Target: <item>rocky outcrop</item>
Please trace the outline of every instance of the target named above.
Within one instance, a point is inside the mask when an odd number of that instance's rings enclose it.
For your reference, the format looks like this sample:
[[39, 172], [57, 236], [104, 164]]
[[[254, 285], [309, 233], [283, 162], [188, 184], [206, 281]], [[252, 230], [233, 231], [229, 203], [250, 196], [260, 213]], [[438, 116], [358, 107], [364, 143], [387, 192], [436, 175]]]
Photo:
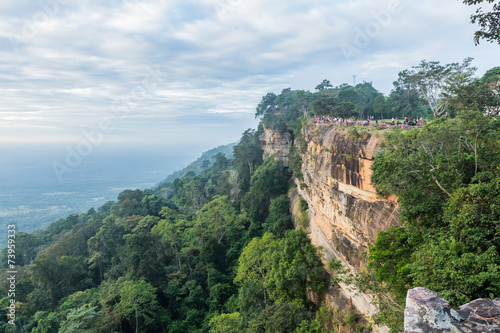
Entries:
[[[304, 137], [307, 144], [302, 155], [302, 180], [296, 179], [297, 189], [293, 192], [292, 203], [299, 197], [304, 199], [308, 202], [309, 229], [312, 242], [323, 249], [326, 264], [334, 257], [342, 261], [346, 267], [360, 272], [366, 264], [364, 253], [375, 240], [377, 233], [399, 223], [399, 214], [395, 200], [385, 200], [378, 198], [370, 180], [372, 172], [370, 168], [382, 138], [365, 133], [361, 134], [349, 128], [324, 125], [304, 126]], [[262, 146], [266, 153], [287, 162], [293, 140], [289, 133], [279, 134], [266, 130], [261, 137]], [[361, 313], [368, 316], [376, 311], [369, 295], [356, 295], [346, 286], [340, 284], [340, 291], [357, 309]]]
[[434, 292], [425, 288], [418, 287], [408, 291], [406, 303], [404, 326], [404, 333], [451, 332], [478, 333], [495, 332], [500, 332], [500, 299], [493, 300], [489, 299], [478, 299], [463, 305], [458, 309], [454, 309], [450, 307], [447, 301]]
[[[359, 133], [351, 128], [341, 128], [334, 126], [313, 126], [304, 127], [304, 134], [307, 145], [306, 152], [301, 156], [303, 181], [298, 181], [298, 194], [307, 201], [309, 206], [310, 236], [314, 244], [322, 247], [326, 264], [334, 257], [342, 261], [347, 268], [356, 271], [362, 271], [367, 262], [364, 253], [375, 240], [378, 232], [383, 231], [399, 223], [398, 205], [394, 201], [379, 199], [371, 182], [371, 167], [381, 139], [373, 135]], [[369, 316], [378, 310], [371, 304], [372, 298], [368, 295], [355, 293], [341, 282], [339, 286], [343, 295], [350, 300], [360, 313]]]
[[365, 264], [362, 254], [375, 240], [378, 232], [386, 230], [400, 221], [397, 206], [394, 201], [379, 199], [370, 181], [372, 172], [371, 167], [379, 144], [381, 139], [369, 134], [353, 137], [349, 129], [340, 129], [336, 127], [322, 126], [305, 127], [305, 137], [308, 144], [306, 153], [302, 155], [302, 166], [303, 182], [299, 182], [299, 195], [307, 201], [310, 207], [309, 214], [311, 222], [311, 236], [316, 243], [321, 243], [320, 238], [326, 240], [329, 245], [323, 244], [336, 256], [343, 260], [349, 267], [359, 270]]
[[290, 152], [293, 142], [292, 136], [289, 132], [279, 133], [269, 129], [265, 129], [263, 134], [260, 136], [261, 146], [264, 150], [264, 154], [268, 156], [273, 155], [283, 162], [286, 167], [288, 164]]

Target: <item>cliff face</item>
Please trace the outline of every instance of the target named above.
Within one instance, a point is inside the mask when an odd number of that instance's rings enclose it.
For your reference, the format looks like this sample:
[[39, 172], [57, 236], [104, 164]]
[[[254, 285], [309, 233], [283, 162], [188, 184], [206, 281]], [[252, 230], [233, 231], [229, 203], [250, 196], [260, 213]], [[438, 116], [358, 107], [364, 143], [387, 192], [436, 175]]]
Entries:
[[[302, 213], [298, 207], [300, 198], [306, 199], [309, 207], [308, 214], [310, 237], [314, 245], [322, 247], [326, 266], [333, 256], [341, 260], [346, 268], [358, 272], [363, 271], [366, 261], [364, 253], [376, 239], [377, 233], [399, 224], [398, 206], [395, 197], [385, 200], [377, 198], [375, 190], [370, 182], [374, 157], [381, 143], [381, 139], [376, 130], [364, 131], [358, 128], [321, 125], [310, 125], [303, 128], [303, 133], [306, 145], [303, 150], [301, 169], [303, 179], [295, 179], [297, 186], [291, 193], [293, 215], [297, 216]], [[461, 306], [460, 309], [451, 309], [447, 302], [434, 292], [424, 288], [415, 288], [408, 291], [405, 313], [405, 333], [430, 332], [500, 332], [500, 300], [480, 299]], [[340, 283], [338, 287], [330, 287], [325, 296], [326, 303], [331, 307], [344, 308], [350, 303], [362, 314], [369, 316], [378, 310], [371, 304], [371, 296], [364, 294], [355, 294], [346, 286]], [[261, 142], [266, 154], [271, 154], [287, 163], [293, 144], [293, 136], [289, 133], [280, 134], [267, 129], [261, 137]], [[374, 327], [377, 332], [388, 332], [387, 327]], [[321, 302], [317, 295], [309, 295], [314, 302]]]
[[293, 142], [292, 136], [289, 132], [282, 133], [278, 133], [271, 130], [265, 130], [260, 139], [260, 143], [265, 155], [275, 155], [276, 158], [284, 162], [285, 166], [288, 165], [290, 150], [292, 146]]
[[360, 270], [364, 263], [361, 254], [375, 241], [377, 233], [397, 224], [399, 220], [399, 215], [395, 203], [391, 201], [378, 199], [375, 190], [370, 182], [372, 172], [371, 168], [376, 151], [381, 139], [371, 135], [353, 136], [349, 129], [341, 129], [337, 127], [319, 126], [311, 126], [304, 129], [305, 138], [307, 143], [307, 151], [302, 156], [302, 169], [304, 184], [298, 184], [298, 194], [308, 202], [311, 231], [311, 238], [318, 243], [324, 238], [329, 244], [328, 248], [351, 268]]
[[[307, 144], [306, 152], [301, 155], [303, 180], [296, 179], [297, 188], [292, 194], [292, 203], [297, 203], [299, 198], [305, 199], [309, 206], [309, 222], [310, 236], [314, 244], [323, 247], [326, 265], [334, 255], [352, 270], [361, 271], [366, 263], [362, 253], [375, 241], [377, 233], [397, 224], [399, 220], [398, 210], [394, 200], [384, 200], [377, 198], [375, 190], [370, 183], [371, 166], [381, 139], [369, 134], [362, 135], [347, 128], [323, 125], [312, 125], [304, 127], [304, 137]], [[261, 138], [265, 154], [275, 154], [276, 158], [288, 161], [288, 154], [293, 143], [290, 133], [279, 134], [267, 129]], [[353, 305], [363, 314], [368, 315], [376, 311], [370, 303], [371, 299], [368, 295], [355, 296], [346, 286], [340, 285], [341, 293], [352, 301]], [[327, 296], [334, 303], [336, 291], [330, 290]]]

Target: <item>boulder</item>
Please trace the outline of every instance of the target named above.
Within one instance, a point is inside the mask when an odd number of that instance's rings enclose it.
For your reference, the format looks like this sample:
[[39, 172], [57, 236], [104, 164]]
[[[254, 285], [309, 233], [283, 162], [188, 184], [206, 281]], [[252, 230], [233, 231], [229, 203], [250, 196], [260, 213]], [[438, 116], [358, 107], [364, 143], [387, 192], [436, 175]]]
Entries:
[[489, 299], [478, 299], [463, 305], [458, 309], [454, 309], [450, 307], [448, 302], [436, 293], [426, 288], [418, 287], [408, 291], [406, 305], [404, 323], [404, 333], [451, 332], [476, 333], [500, 332], [500, 299], [493, 300]]

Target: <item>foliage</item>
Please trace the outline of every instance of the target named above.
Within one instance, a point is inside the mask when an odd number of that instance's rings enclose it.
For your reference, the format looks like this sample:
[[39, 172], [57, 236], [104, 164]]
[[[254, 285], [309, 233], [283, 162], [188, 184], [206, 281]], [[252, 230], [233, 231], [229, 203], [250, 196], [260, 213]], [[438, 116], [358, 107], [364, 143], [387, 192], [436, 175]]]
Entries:
[[[396, 117], [400, 116], [407, 117], [412, 117], [416, 118], [421, 117], [428, 118], [432, 113], [429, 108], [424, 106], [425, 100], [421, 98], [419, 92], [413, 84], [406, 79], [405, 72], [404, 71], [399, 73], [398, 80], [393, 83], [394, 87], [383, 106], [385, 106], [385, 110], [384, 114], [388, 117]], [[378, 109], [382, 108], [378, 103]]]
[[128, 319], [135, 318], [136, 328], [136, 332], [138, 332], [139, 326], [139, 319], [142, 319], [145, 325], [154, 322], [154, 315], [158, 307], [158, 303], [156, 299], [155, 288], [145, 281], [142, 280], [138, 282], [132, 281], [126, 281], [123, 286], [120, 292], [120, 301], [115, 305], [113, 310], [116, 317], [122, 319]]
[[267, 306], [255, 319], [250, 322], [250, 328], [252, 332], [273, 333], [277, 333], [294, 332], [297, 327], [304, 321], [309, 319], [309, 314], [303, 305], [290, 302], [278, 302], [274, 304]]
[[265, 95], [257, 108], [255, 116], [261, 118], [265, 128], [271, 129], [281, 133], [293, 128], [296, 122], [301, 116], [305, 117], [308, 113], [310, 104], [314, 98], [313, 94], [308, 91], [300, 90], [291, 90], [290, 88], [286, 88], [278, 95], [271, 93]]
[[263, 153], [259, 143], [259, 132], [257, 132], [249, 129], [244, 132], [240, 141], [234, 148], [234, 155], [235, 159], [233, 165], [238, 175], [239, 187], [243, 192], [247, 192], [250, 187], [250, 180], [254, 172], [263, 161], [262, 157]]
[[408, 87], [409, 91], [415, 90], [422, 98], [426, 100], [435, 118], [442, 116], [446, 111], [446, 99], [443, 99], [443, 95], [449, 98], [453, 91], [459, 89], [468, 84], [472, 81], [476, 68], [471, 66], [472, 58], [466, 58], [461, 64], [457, 63], [442, 65], [437, 61], [429, 61], [422, 60], [420, 64], [412, 67], [412, 70], [405, 70], [399, 73], [398, 86], [404, 86]]
[[291, 176], [287, 168], [285, 168], [282, 161], [276, 161], [272, 158], [268, 158], [255, 172], [252, 176], [250, 183], [250, 189], [243, 198], [241, 206], [247, 211], [251, 221], [250, 232], [251, 237], [259, 235], [258, 230], [261, 230], [262, 225], [268, 216], [269, 212], [269, 207], [271, 200], [287, 192], [288, 188], [288, 183]]
[[365, 82], [355, 86], [355, 87], [344, 84], [340, 86], [333, 88], [332, 87], [319, 89], [317, 93], [313, 95], [313, 99], [310, 105], [312, 110], [315, 115], [327, 115], [333, 117], [348, 118], [355, 117], [359, 117], [363, 118], [374, 115], [374, 103], [378, 96], [379, 105], [381, 97], [383, 101], [383, 95], [375, 89], [370, 82]]
[[290, 214], [290, 200], [287, 194], [284, 194], [271, 201], [269, 209], [269, 215], [263, 225], [264, 230], [271, 233], [280, 238], [284, 236], [286, 230], [293, 229], [293, 223]]
[[210, 333], [236, 333], [240, 332], [243, 324], [243, 319], [240, 313], [236, 312], [228, 314], [221, 314], [214, 317], [210, 320]]
[[407, 289], [419, 286], [430, 288], [448, 300], [452, 306], [457, 306], [477, 298], [487, 297], [494, 298], [500, 296], [500, 240], [498, 236], [498, 222], [500, 218], [500, 145], [499, 118], [495, 110], [497, 103], [491, 86], [479, 79], [465, 86], [456, 85], [453, 89], [453, 96], [448, 96], [448, 103], [455, 110], [456, 118], [435, 120], [420, 129], [409, 131], [391, 131], [386, 137], [387, 149], [374, 160], [372, 181], [380, 195], [395, 194], [398, 198], [402, 225], [380, 233], [369, 254], [371, 272], [350, 277], [350, 281], [359, 289], [374, 292], [376, 302], [381, 310], [374, 320], [391, 325], [394, 332], [401, 328], [402, 323], [397, 319], [402, 310]]
[[[476, 14], [471, 15], [471, 23], [476, 23], [480, 26], [480, 30], [476, 31], [474, 35], [474, 40], [476, 45], [480, 44], [479, 43], [480, 39], [484, 39], [489, 42], [496, 42], [500, 44], [500, 3], [495, 3], [495, 0], [486, 0], [486, 2], [494, 5], [489, 12], [484, 12], [480, 6], [476, 11]], [[483, 3], [485, 0], [463, 0], [463, 3], [469, 5], [469, 6]]]
[[323, 288], [323, 268], [320, 255], [315, 247], [311, 245], [310, 240], [302, 230], [291, 230], [286, 232], [285, 237], [277, 240], [271, 233], [265, 233], [262, 238], [254, 238], [244, 249], [240, 257], [235, 283], [242, 284], [252, 281], [264, 294], [264, 302], [267, 306], [269, 301], [282, 300], [290, 301], [295, 300], [306, 301], [306, 286], [317, 292]]

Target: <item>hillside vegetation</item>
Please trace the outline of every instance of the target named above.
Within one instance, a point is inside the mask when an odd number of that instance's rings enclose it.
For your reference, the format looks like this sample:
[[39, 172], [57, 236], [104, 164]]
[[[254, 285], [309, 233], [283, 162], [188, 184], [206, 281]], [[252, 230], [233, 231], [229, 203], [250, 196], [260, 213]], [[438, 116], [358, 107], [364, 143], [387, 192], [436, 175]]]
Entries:
[[[319, 309], [306, 298], [306, 290], [321, 291], [327, 284], [319, 250], [313, 246], [303, 230], [295, 230], [289, 211], [290, 201], [287, 195], [291, 174], [284, 165], [271, 159], [263, 160], [258, 138], [259, 132], [248, 129], [234, 149], [234, 159], [227, 159], [223, 153], [216, 154], [213, 162], [200, 173], [188, 172], [185, 176], [151, 190], [126, 190], [119, 195], [116, 202], [109, 202], [96, 210], [58, 220], [44, 230], [29, 234], [18, 233], [16, 239], [16, 258], [17, 280], [15, 295], [16, 317], [15, 326], [9, 324], [5, 313], [11, 297], [1, 299], [3, 315], [0, 330], [12, 332], [235, 332], [243, 330], [261, 332], [309, 332], [311, 328], [319, 330], [331, 321], [331, 311], [323, 309], [315, 315]], [[345, 324], [353, 330], [357, 321], [356, 313], [337, 314], [339, 322], [349, 319]], [[7, 274], [7, 248], [2, 252], [2, 275]], [[7, 296], [8, 284], [3, 283], [0, 292]]]
[[[334, 88], [326, 80], [316, 87], [316, 92], [286, 89], [278, 95], [270, 93], [263, 97], [256, 113], [266, 128], [294, 133], [295, 145], [289, 168], [271, 158], [264, 159], [258, 141], [263, 129], [245, 131], [229, 159], [221, 153], [215, 155], [213, 161], [203, 162], [197, 173], [188, 171], [181, 177], [163, 182], [153, 190], [125, 190], [114, 201], [79, 215], [72, 215], [51, 224], [45, 231], [16, 234], [16, 326], [9, 324], [5, 313], [10, 297], [1, 298], [3, 313], [0, 329], [9, 332], [361, 332], [370, 330], [352, 309], [336, 311], [317, 306], [308, 300], [307, 291], [321, 293], [331, 283], [343, 280], [362, 291], [373, 292], [382, 311], [374, 320], [391, 326], [394, 333], [400, 329], [406, 290], [414, 286], [428, 287], [443, 295], [454, 305], [474, 298], [500, 296], [500, 149], [499, 88], [500, 70], [496, 67], [480, 79], [464, 77], [443, 87], [438, 110], [426, 104], [425, 91], [419, 90], [422, 81], [416, 80], [417, 71], [402, 74], [389, 98], [384, 96], [367, 83], [353, 87], [346, 85]], [[403, 225], [381, 233], [368, 254], [369, 271], [358, 275], [350, 274], [334, 261], [329, 268], [337, 275], [330, 281], [324, 269], [320, 250], [314, 247], [303, 230], [295, 228], [290, 212], [289, 188], [293, 171], [300, 178], [300, 151], [306, 147], [300, 130], [309, 116], [328, 115], [333, 117], [402, 116], [438, 116], [443, 109], [450, 116], [435, 119], [422, 128], [405, 131], [394, 129], [387, 132], [385, 151], [375, 159], [373, 182], [381, 196], [397, 194]], [[7, 248], [2, 253], [2, 277], [7, 275]], [[7, 296], [8, 281], [3, 278], [0, 293]], [[301, 204], [301, 211], [307, 215], [307, 205]]]

